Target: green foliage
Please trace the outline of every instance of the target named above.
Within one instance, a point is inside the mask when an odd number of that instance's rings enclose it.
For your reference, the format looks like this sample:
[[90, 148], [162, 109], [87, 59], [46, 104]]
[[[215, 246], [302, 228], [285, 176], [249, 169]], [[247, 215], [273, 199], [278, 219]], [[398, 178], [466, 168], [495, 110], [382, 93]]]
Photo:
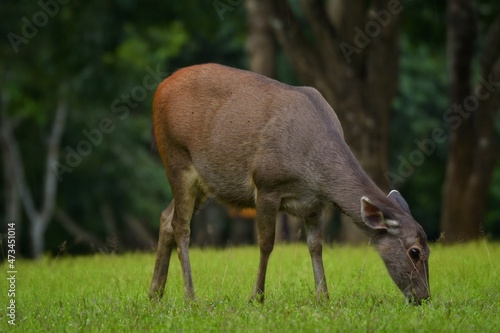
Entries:
[[[433, 244], [430, 262], [432, 300], [418, 307], [408, 305], [389, 277], [381, 260], [371, 247], [326, 247], [324, 256], [327, 281], [331, 300], [318, 303], [314, 298], [314, 283], [307, 246], [301, 244], [277, 246], [270, 260], [267, 282], [267, 296], [265, 305], [248, 303], [259, 256], [257, 248], [230, 248], [222, 251], [193, 249], [191, 253], [194, 281], [197, 293], [197, 302], [188, 304], [184, 302], [180, 266], [174, 252], [164, 299], [157, 304], [146, 299], [155, 259], [153, 255], [132, 253], [122, 256], [103, 254], [87, 257], [72, 257], [46, 258], [39, 262], [19, 261], [16, 288], [16, 327], [9, 326], [5, 315], [1, 316], [0, 330], [17, 332], [73, 332], [88, 331], [111, 332], [325, 332], [425, 332], [429, 331], [450, 332], [494, 332], [499, 326], [500, 292], [498, 288], [498, 271], [500, 267], [500, 244], [481, 242], [446, 247]], [[7, 290], [7, 279], [1, 279], [0, 290]], [[7, 298], [2, 298], [2, 305], [5, 309]]]
[[[102, 207], [110, 207], [118, 232], [125, 233], [127, 228], [123, 220], [127, 215], [139, 219], [144, 226], [152, 231], [157, 228], [161, 211], [172, 198], [162, 165], [150, 148], [151, 118], [151, 103], [156, 85], [174, 70], [195, 63], [213, 61], [243, 67], [243, 49], [245, 25], [243, 4], [236, 6], [220, 20], [211, 2], [177, 2], [160, 4], [156, 1], [121, 0], [112, 2], [89, 1], [85, 3], [73, 2], [59, 5], [54, 15], [47, 15], [48, 21], [15, 49], [8, 40], [0, 45], [0, 56], [8, 61], [0, 67], [0, 88], [8, 100], [6, 113], [19, 121], [16, 134], [24, 161], [28, 181], [38, 207], [42, 199], [46, 143], [62, 88], [67, 91], [69, 113], [61, 146], [60, 159], [61, 168], [59, 174], [57, 209], [64, 211], [82, 228], [104, 241], [109, 236], [109, 227], [103, 223]], [[33, 23], [33, 16], [39, 12], [44, 15], [39, 2], [19, 1], [15, 4], [2, 3], [0, 30], [5, 37], [10, 31], [22, 36], [26, 19]], [[78, 247], [79, 239], [69, 234], [53, 220], [46, 234], [47, 250], [56, 252], [61, 241], [67, 241], [69, 252], [89, 251]], [[101, 122], [109, 119], [112, 129], [105, 133], [99, 130]], [[28, 253], [29, 243], [19, 244], [19, 253]], [[93, 143], [86, 133], [98, 131]], [[21, 228], [19, 233], [27, 233], [28, 228]], [[78, 156], [71, 155], [70, 151], [76, 151]]]
[[173, 21], [165, 27], [147, 27], [143, 33], [137, 31], [136, 27], [130, 24], [125, 27], [126, 34], [126, 38], [123, 42], [117, 49], [116, 54], [116, 58], [111, 55], [107, 57], [112, 61], [118, 61], [125, 69], [131, 66], [136, 70], [142, 70], [152, 63], [160, 63], [178, 55], [183, 45], [187, 42], [188, 36], [182, 24], [177, 21]]

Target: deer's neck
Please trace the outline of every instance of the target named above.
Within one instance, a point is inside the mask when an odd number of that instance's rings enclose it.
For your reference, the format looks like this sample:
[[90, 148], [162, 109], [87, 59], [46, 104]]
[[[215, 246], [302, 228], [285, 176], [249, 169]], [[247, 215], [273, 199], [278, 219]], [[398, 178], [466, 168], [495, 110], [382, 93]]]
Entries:
[[342, 212], [351, 217], [355, 223], [363, 229], [365, 225], [362, 220], [361, 211], [361, 199], [364, 195], [379, 207], [385, 207], [388, 201], [386, 196], [364, 171], [359, 164], [350, 150], [340, 156], [344, 157], [331, 162], [329, 169], [331, 174], [329, 176], [330, 180], [329, 195], [330, 200], [336, 204], [340, 208]]

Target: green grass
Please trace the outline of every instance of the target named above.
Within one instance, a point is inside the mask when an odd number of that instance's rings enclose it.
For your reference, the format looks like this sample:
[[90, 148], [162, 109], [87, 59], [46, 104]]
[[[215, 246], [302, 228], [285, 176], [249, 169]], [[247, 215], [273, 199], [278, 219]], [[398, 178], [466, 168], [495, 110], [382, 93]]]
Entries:
[[[46, 258], [38, 262], [17, 260], [16, 301], [16, 327], [9, 325], [6, 315], [8, 280], [2, 279], [0, 286], [2, 309], [0, 316], [0, 332], [16, 331], [25, 332], [304, 332], [500, 332], [500, 244], [483, 242], [451, 246], [433, 245], [430, 263], [432, 301], [418, 307], [408, 305], [389, 277], [381, 260], [371, 247], [324, 247], [324, 258], [330, 301], [315, 302], [312, 268], [306, 246], [302, 244], [277, 246], [271, 257], [267, 279], [266, 302], [263, 306], [247, 302], [251, 292], [258, 263], [258, 249], [254, 247], [209, 250], [191, 249], [191, 258], [197, 301], [187, 305], [184, 301], [179, 262], [174, 252], [164, 300], [159, 303], [152, 303], [146, 298], [154, 263], [154, 254], [131, 254], [121, 255], [101, 254], [89, 257], [72, 257]], [[2, 271], [8, 270], [4, 263]]]

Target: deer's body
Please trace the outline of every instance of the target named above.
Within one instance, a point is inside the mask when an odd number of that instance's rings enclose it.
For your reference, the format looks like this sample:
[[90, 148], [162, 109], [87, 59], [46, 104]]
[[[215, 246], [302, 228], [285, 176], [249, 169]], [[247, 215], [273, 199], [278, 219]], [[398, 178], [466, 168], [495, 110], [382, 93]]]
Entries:
[[[194, 298], [188, 251], [189, 241], [189, 223], [194, 212], [207, 196], [212, 196], [222, 203], [242, 208], [255, 207], [257, 211], [257, 223], [261, 256], [253, 298], [263, 300], [267, 262], [274, 244], [276, 214], [281, 211], [304, 218], [309, 248], [311, 254], [318, 298], [328, 296], [321, 255], [322, 214], [327, 205], [336, 204], [366, 232], [374, 236], [388, 231], [390, 221], [411, 218], [402, 206], [406, 205], [398, 193], [394, 193], [394, 198], [386, 197], [363, 171], [343, 139], [342, 127], [334, 111], [315, 89], [307, 87], [292, 87], [250, 72], [213, 64], [188, 67], [178, 71], [162, 82], [156, 92], [153, 105], [154, 134], [157, 147], [171, 185], [174, 200], [162, 215], [158, 253], [150, 296], [162, 295], [174, 238], [177, 243], [185, 284], [186, 298]], [[412, 231], [413, 239], [407, 242], [417, 243], [422, 252], [428, 251], [424, 233], [418, 225]], [[425, 286], [421, 294], [401, 288], [406, 295], [420, 299], [428, 296], [427, 270], [421, 278]], [[406, 244], [389, 256], [406, 256]], [[378, 237], [379, 250], [384, 247], [383, 237]], [[426, 271], [427, 260], [422, 263]]]

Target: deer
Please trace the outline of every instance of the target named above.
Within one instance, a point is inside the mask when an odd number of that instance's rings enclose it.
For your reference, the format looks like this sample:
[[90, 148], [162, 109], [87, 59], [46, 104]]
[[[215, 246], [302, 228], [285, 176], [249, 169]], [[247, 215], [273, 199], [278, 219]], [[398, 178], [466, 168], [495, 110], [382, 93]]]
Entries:
[[318, 91], [311, 87], [291, 86], [253, 72], [216, 64], [200, 64], [179, 69], [160, 83], [153, 98], [153, 140], [170, 184], [173, 198], [167, 208], [161, 213], [156, 261], [149, 293], [149, 299], [161, 299], [164, 293], [172, 250], [175, 243], [181, 268], [186, 302], [195, 299], [189, 252], [191, 218], [209, 196], [224, 205], [237, 208], [255, 208], [258, 242], [260, 254], [257, 275], [250, 300], [264, 303], [266, 273], [269, 259], [274, 247], [276, 217], [280, 211], [303, 219], [307, 244], [312, 264], [317, 299], [329, 299], [322, 255], [322, 236], [324, 211], [333, 205], [352, 218], [355, 224], [368, 236], [380, 255], [393, 281], [404, 295], [408, 303], [418, 305], [430, 297], [428, 259], [430, 254], [426, 234], [420, 224], [412, 217], [408, 204], [397, 190], [392, 190], [387, 196], [366, 174], [345, 141], [342, 127], [336, 113]]

